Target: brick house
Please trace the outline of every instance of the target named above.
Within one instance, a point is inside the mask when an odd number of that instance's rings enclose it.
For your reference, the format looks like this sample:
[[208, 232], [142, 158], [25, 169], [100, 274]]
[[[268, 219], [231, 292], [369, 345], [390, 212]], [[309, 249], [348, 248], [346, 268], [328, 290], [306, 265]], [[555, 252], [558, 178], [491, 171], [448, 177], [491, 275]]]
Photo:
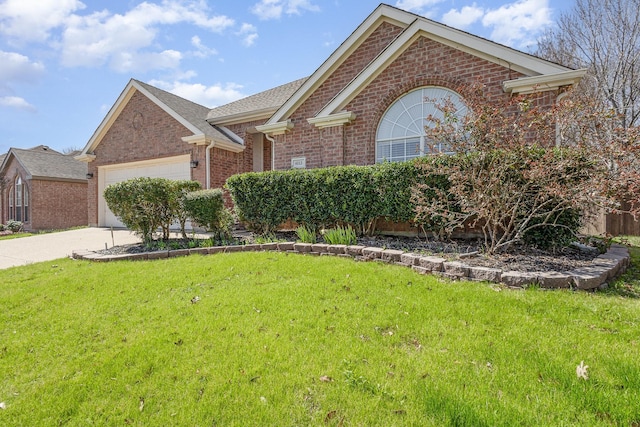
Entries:
[[3, 179], [3, 184], [0, 190], [1, 197], [0, 208], [0, 222], [5, 223], [9, 220], [15, 220], [23, 222], [25, 230], [32, 231], [58, 229], [87, 225], [87, 165], [74, 159], [72, 155], [65, 155], [42, 145], [29, 149], [11, 148], [1, 161], [0, 168], [0, 175]]
[[[210, 110], [145, 84], [132, 80], [78, 158], [89, 162], [89, 171], [94, 177], [89, 186], [89, 224], [102, 226], [113, 224], [100, 194], [106, 184], [137, 174], [134, 168], [166, 162], [182, 163], [184, 169], [179, 177], [199, 180], [205, 188], [222, 186], [226, 178], [236, 173], [274, 169], [309, 168], [349, 164], [364, 165], [387, 160], [394, 161], [406, 160], [425, 153], [424, 128], [428, 114], [437, 114], [434, 102], [445, 97], [464, 110], [464, 93], [457, 93], [458, 88], [481, 82], [487, 102], [518, 94], [540, 92], [540, 102], [552, 104], [567, 86], [577, 84], [586, 70], [574, 70], [507, 47], [382, 3], [310, 76]], [[170, 176], [169, 169], [150, 169], [137, 172], [151, 176]]]

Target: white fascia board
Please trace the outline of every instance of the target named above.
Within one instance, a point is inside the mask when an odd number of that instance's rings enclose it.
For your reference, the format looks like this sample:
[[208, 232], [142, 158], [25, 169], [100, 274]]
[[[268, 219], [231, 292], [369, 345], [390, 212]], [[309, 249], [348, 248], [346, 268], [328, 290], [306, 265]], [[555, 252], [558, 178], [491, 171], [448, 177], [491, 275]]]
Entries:
[[407, 29], [346, 86], [315, 116], [318, 117], [329, 116], [342, 109], [376, 77], [412, 43], [418, 37], [416, 31], [410, 31], [411, 28], [416, 26], [416, 23]]
[[135, 92], [136, 88], [134, 88], [134, 81], [131, 79], [98, 127], [93, 134], [78, 157], [81, 157], [85, 155], [90, 156], [93, 151], [101, 141], [105, 134], [110, 128], [129, 101]]
[[229, 115], [208, 119], [206, 121], [213, 125], [232, 125], [261, 120], [268, 120], [277, 110], [277, 108], [271, 107], [263, 109]]
[[135, 81], [132, 78], [127, 85], [107, 114], [86, 145], [81, 153], [78, 157], [91, 154], [99, 144], [104, 136], [113, 124], [136, 91], [140, 92], [194, 134], [202, 132], [162, 102]]
[[74, 159], [80, 161], [89, 163], [90, 162], [94, 161], [96, 157], [94, 154], [82, 153], [74, 157]]
[[420, 20], [419, 30], [424, 32], [426, 36], [434, 40], [498, 64], [508, 66], [527, 75], [552, 74], [572, 70], [563, 66], [511, 48], [431, 20]]
[[198, 146], [209, 146], [213, 141], [213, 146], [224, 150], [232, 152], [237, 153], [241, 152], [245, 150], [245, 146], [221, 139], [214, 139], [203, 134], [192, 135], [192, 136], [183, 137], [180, 139], [184, 142]]
[[372, 14], [368, 16], [365, 20], [329, 57], [277, 111], [271, 117], [265, 124], [273, 124], [282, 121], [290, 116], [308, 96], [314, 92], [361, 44], [383, 22], [389, 22], [397, 26], [406, 27], [410, 25], [416, 18], [414, 15], [386, 5], [381, 3]]
[[133, 86], [139, 91], [153, 102], [164, 111], [177, 121], [194, 134], [200, 133], [201, 131], [191, 123], [181, 116], [174, 111], [156, 97], [135, 81], [133, 81]]
[[583, 78], [588, 69], [580, 69], [560, 73], [515, 79], [503, 82], [503, 90], [508, 93], [515, 94], [528, 94], [543, 91], [555, 90], [563, 86], [569, 86], [577, 84]]
[[198, 135], [194, 135], [180, 138], [182, 141], [191, 144], [198, 146], [205, 145], [207, 145], [211, 143], [211, 138], [210, 138], [203, 134], [196, 134]]
[[269, 123], [262, 125], [256, 126], [256, 130], [262, 133], [274, 136], [275, 135], [279, 135], [283, 134], [292, 129], [294, 126], [290, 119], [282, 122], [273, 123]]
[[555, 74], [574, 70], [516, 51], [512, 49], [429, 20], [419, 19], [410, 26], [327, 104], [316, 116], [327, 116], [344, 109], [349, 102], [354, 98], [372, 81], [381, 73], [413, 43], [421, 37], [426, 37], [473, 55], [526, 74]]
[[319, 129], [347, 124], [355, 120], [356, 116], [353, 112], [346, 111], [325, 116], [318, 116], [311, 118], [307, 119], [308, 123], [309, 123]]

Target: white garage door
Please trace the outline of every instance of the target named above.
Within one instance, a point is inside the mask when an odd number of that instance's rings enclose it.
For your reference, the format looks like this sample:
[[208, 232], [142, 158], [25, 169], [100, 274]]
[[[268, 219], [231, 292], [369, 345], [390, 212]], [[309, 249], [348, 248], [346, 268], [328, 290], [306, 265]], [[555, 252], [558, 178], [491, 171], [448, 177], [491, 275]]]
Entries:
[[104, 199], [103, 194], [105, 188], [109, 185], [133, 178], [141, 177], [162, 178], [177, 180], [187, 180], [191, 179], [190, 161], [190, 155], [186, 155], [147, 161], [135, 162], [99, 167], [98, 173], [99, 179], [98, 216], [99, 214], [98, 222], [100, 226], [113, 227], [125, 227], [109, 209]]

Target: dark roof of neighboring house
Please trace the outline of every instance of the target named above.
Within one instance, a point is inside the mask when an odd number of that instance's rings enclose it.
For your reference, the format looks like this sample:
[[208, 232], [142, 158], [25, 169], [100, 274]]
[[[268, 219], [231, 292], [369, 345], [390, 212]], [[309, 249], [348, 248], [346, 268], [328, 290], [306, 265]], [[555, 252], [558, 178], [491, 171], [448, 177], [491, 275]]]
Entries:
[[240, 142], [228, 136], [226, 132], [212, 125], [206, 121], [207, 115], [210, 110], [209, 108], [183, 98], [163, 90], [134, 79], [133, 80], [171, 109], [206, 135], [218, 139], [225, 139], [235, 143]]
[[54, 150], [48, 146], [44, 145], [37, 145], [39, 146], [32, 147], [27, 150], [32, 151], [42, 151], [51, 152], [59, 154], [63, 154], [59, 152], [55, 150]]
[[40, 146], [33, 149], [25, 149], [11, 148], [7, 154], [3, 164], [8, 159], [10, 155], [14, 155], [17, 160], [29, 175], [31, 179], [36, 178], [58, 180], [86, 180], [86, 176], [88, 168], [87, 164], [76, 160], [71, 156], [65, 155], [53, 150]]
[[212, 109], [208, 113], [206, 117], [209, 122], [214, 122], [222, 118], [250, 113], [258, 111], [267, 111], [272, 110], [273, 113], [288, 100], [294, 92], [298, 90], [307, 79], [309, 77], [305, 77], [279, 86], [238, 100]]

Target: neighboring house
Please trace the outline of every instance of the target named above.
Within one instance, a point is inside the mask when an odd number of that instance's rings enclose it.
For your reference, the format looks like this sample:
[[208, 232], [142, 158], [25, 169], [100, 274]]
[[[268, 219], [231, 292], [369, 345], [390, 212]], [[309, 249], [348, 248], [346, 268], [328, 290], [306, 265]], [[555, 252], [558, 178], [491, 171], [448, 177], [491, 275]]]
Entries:
[[1, 190], [0, 222], [5, 223], [9, 220], [16, 220], [24, 223], [24, 229], [29, 231], [59, 229], [63, 229], [76, 226], [86, 226], [88, 222], [87, 213], [87, 165], [74, 159], [73, 155], [65, 155], [45, 146], [41, 145], [30, 149], [11, 148], [0, 163], [0, 176], [4, 178]]
[[447, 98], [464, 109], [464, 93], [457, 92], [458, 88], [481, 82], [488, 102], [518, 94], [540, 92], [539, 101], [550, 106], [566, 88], [577, 83], [586, 71], [570, 69], [393, 7], [382, 4], [339, 46], [310, 77], [292, 82], [211, 110], [135, 80], [129, 83], [77, 159], [89, 162], [89, 172], [94, 176], [89, 185], [89, 224], [103, 226], [119, 224], [105, 205], [102, 193], [106, 185], [134, 176], [156, 176], [199, 180], [205, 188], [222, 186], [227, 177], [240, 172], [295, 168], [311, 168], [347, 164], [364, 165], [387, 160], [396, 161], [409, 159], [425, 153], [424, 128], [428, 114], [436, 113], [433, 100]]

